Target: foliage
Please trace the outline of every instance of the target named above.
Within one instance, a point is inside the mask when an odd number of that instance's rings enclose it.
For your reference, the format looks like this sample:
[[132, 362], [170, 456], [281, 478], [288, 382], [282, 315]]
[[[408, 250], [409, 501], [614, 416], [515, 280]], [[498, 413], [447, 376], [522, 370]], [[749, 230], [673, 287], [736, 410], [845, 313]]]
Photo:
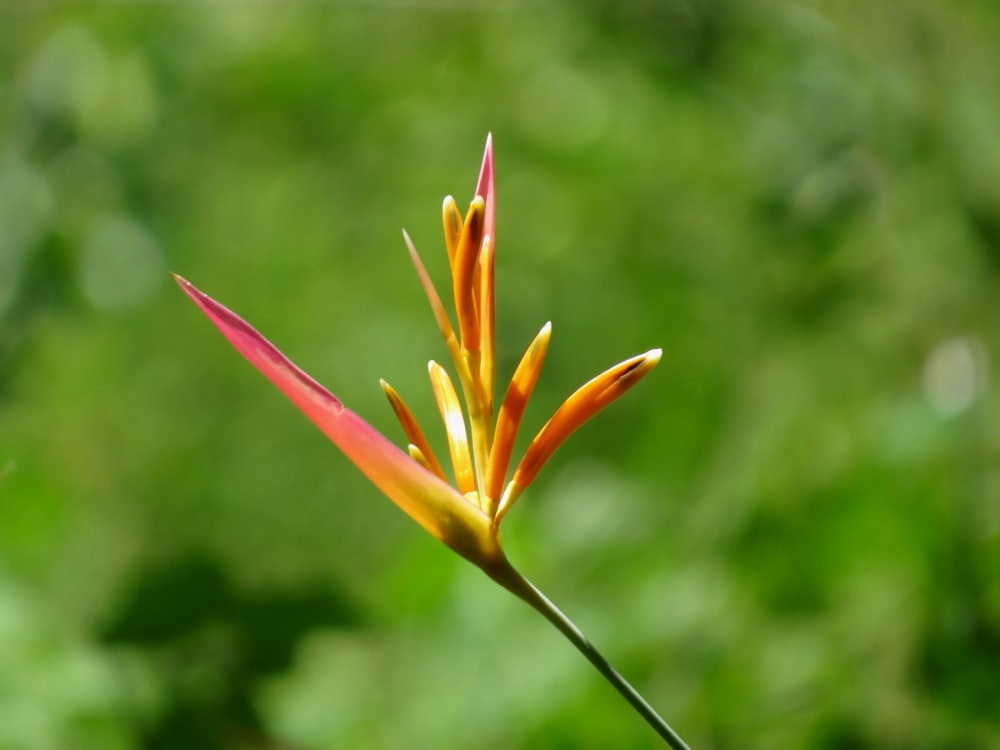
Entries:
[[0, 461], [17, 463], [0, 481], [0, 747], [619, 748], [657, 747], [648, 730], [551, 629], [395, 512], [335, 450], [206, 327], [166, 273], [180, 270], [259, 325], [267, 336], [386, 434], [398, 435], [377, 380], [388, 378], [428, 426], [434, 413], [424, 364], [446, 356], [398, 232], [405, 225], [437, 280], [447, 273], [438, 215], [445, 193], [464, 199], [488, 129], [497, 144], [499, 373], [503, 381], [542, 322], [553, 320], [554, 340], [522, 432], [528, 437], [586, 374], [635, 352], [662, 345], [664, 360], [641, 388], [568, 442], [524, 498], [504, 535], [511, 558], [552, 595], [695, 748], [990, 748], [1000, 744], [995, 704], [1000, 691], [1000, 405], [993, 385], [1000, 345], [1000, 79], [995, 74], [1000, 8], [987, 0], [775, 4], [756, 0], [549, 0], [545, 2], [58, 3], [15, 0], [0, 7]]

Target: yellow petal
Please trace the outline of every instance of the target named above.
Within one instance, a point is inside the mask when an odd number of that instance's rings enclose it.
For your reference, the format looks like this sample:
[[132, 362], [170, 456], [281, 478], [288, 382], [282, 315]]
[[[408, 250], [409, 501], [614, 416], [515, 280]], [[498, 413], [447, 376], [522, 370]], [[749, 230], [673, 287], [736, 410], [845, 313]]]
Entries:
[[428, 366], [434, 394], [445, 425], [458, 490], [464, 495], [476, 490], [475, 476], [470, 451], [465, 421], [457, 394], [450, 378], [444, 368], [432, 360]]
[[427, 457], [424, 454], [416, 445], [411, 443], [407, 445], [407, 450], [411, 458], [432, 473], [435, 471]]

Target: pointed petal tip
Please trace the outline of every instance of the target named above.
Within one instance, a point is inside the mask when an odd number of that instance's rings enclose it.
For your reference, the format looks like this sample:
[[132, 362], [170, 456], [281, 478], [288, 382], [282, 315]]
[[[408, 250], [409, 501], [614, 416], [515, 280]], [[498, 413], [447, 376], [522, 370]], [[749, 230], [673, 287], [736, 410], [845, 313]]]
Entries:
[[485, 208], [484, 233], [488, 235], [491, 243], [495, 243], [495, 172], [493, 151], [492, 132], [488, 133], [482, 161], [479, 175], [476, 186], [475, 195], [484, 197], [486, 204]]
[[197, 304], [204, 309], [205, 304], [210, 308], [220, 305], [216, 301], [196, 287], [196, 286], [179, 274], [171, 271], [171, 275], [182, 291], [186, 294]]
[[403, 228], [402, 234], [404, 241], [411, 256], [415, 255], [417, 252], [414, 244], [410, 236], [407, 231]]
[[206, 312], [222, 306], [208, 295], [203, 292], [188, 280], [177, 273], [171, 272], [171, 276], [185, 294], [190, 298], [201, 308]]
[[603, 375], [612, 377], [609, 387], [622, 393], [637, 382], [658, 365], [662, 355], [662, 349], [656, 348], [624, 361], [606, 371]]
[[662, 356], [662, 348], [655, 348], [641, 355], [633, 368], [630, 368], [630, 372], [639, 371], [639, 374], [644, 375], [649, 372], [657, 366]]
[[[547, 321], [541, 328], [529, 348], [528, 353], [534, 352], [538, 346], [542, 346], [546, 349], [542, 351], [541, 355], [543, 358], [551, 337], [552, 331], [552, 325], [551, 321]], [[541, 363], [538, 364], [539, 368]]]

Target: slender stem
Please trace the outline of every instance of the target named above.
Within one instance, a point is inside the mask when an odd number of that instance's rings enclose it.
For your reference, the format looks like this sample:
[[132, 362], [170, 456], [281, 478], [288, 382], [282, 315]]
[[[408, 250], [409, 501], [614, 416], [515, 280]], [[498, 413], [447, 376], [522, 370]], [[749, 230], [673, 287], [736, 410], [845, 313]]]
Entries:
[[689, 746], [651, 706], [635, 688], [615, 669], [566, 615], [529, 581], [511, 568], [505, 571], [487, 572], [499, 583], [529, 604], [553, 624], [594, 666], [605, 678], [632, 706], [647, 723], [675, 750], [690, 750]]

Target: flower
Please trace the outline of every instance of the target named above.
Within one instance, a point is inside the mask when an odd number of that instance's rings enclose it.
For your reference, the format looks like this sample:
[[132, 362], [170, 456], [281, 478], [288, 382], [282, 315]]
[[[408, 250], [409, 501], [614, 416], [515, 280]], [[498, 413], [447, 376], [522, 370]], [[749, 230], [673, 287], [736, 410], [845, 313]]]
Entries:
[[375, 485], [425, 529], [545, 616], [595, 667], [674, 750], [689, 750], [688, 746], [562, 612], [510, 564], [503, 551], [498, 525], [566, 437], [639, 381], [659, 362], [661, 350], [655, 349], [619, 363], [581, 386], [559, 407], [534, 438], [508, 480], [515, 438], [546, 353], [553, 328], [546, 322], [523, 355], [504, 394], [494, 423], [495, 359], [494, 269], [495, 201], [492, 138], [488, 137], [474, 197], [464, 219], [450, 196], [443, 203], [444, 235], [451, 273], [457, 332], [408, 234], [402, 234], [452, 360], [462, 394], [461, 400], [448, 371], [434, 360], [428, 364], [431, 384], [446, 431], [454, 481], [452, 485], [414, 416], [399, 394], [383, 380], [382, 387], [409, 443], [403, 452], [292, 362], [244, 320], [176, 274], [174, 279], [231, 343], [253, 365], [283, 392]]
[[457, 324], [455, 328], [409, 236], [403, 231], [404, 239], [455, 368], [462, 399], [446, 369], [435, 361], [428, 363], [431, 384], [447, 434], [454, 484], [450, 484], [443, 468], [410, 409], [398, 393], [383, 380], [382, 387], [409, 443], [403, 452], [287, 358], [278, 349], [239, 316], [175, 274], [176, 281], [238, 351], [294, 403], [382, 492], [431, 534], [522, 597], [527, 597], [520, 578], [505, 559], [498, 525], [563, 441], [586, 421], [633, 386], [657, 364], [662, 353], [658, 348], [623, 361], [584, 384], [561, 405], [532, 441], [509, 479], [513, 447], [525, 409], [542, 367], [553, 328], [549, 322], [543, 326], [522, 357], [503, 396], [494, 424], [495, 357], [494, 264], [495, 232], [495, 202], [492, 136], [487, 141], [475, 194], [464, 219], [452, 197], [445, 198], [442, 213]]

